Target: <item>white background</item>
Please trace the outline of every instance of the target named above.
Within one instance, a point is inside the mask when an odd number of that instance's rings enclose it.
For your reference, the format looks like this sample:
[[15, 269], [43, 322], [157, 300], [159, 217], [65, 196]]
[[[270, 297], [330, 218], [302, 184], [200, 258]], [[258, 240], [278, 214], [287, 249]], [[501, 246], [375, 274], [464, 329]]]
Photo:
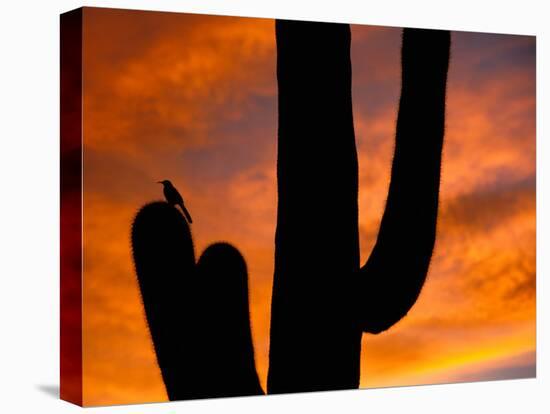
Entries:
[[[11, 1], [2, 3], [0, 35], [0, 286], [0, 413], [54, 413], [77, 412], [80, 408], [57, 399], [59, 332], [59, 246], [59, 13], [84, 5], [77, 1]], [[96, 413], [232, 412], [245, 413], [279, 413], [283, 410], [325, 412], [519, 413], [550, 413], [549, 285], [546, 274], [549, 269], [549, 194], [548, 190], [549, 166], [548, 117], [549, 79], [550, 75], [549, 38], [550, 14], [543, 0], [499, 1], [454, 1], [398, 0], [275, 1], [216, 0], [98, 1], [88, 0], [85, 5], [265, 17], [275, 17], [398, 26], [408, 26], [537, 35], [537, 225], [538, 379], [465, 384], [338, 392], [111, 407], [89, 409]]]

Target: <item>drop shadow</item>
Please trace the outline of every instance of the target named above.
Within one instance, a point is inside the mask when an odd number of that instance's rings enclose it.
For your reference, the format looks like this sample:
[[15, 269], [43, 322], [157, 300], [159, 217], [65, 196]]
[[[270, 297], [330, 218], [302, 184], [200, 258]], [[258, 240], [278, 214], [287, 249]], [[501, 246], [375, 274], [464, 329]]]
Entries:
[[41, 384], [36, 386], [36, 388], [45, 394], [51, 397], [58, 399], [60, 394], [60, 390], [58, 385], [56, 384]]

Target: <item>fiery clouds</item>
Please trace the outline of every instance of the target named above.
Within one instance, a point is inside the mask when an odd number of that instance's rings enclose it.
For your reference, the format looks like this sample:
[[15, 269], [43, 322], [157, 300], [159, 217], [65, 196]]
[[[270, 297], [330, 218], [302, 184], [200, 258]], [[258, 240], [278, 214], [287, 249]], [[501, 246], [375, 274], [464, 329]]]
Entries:
[[[447, 114], [438, 237], [428, 279], [418, 302], [408, 316], [388, 332], [376, 337], [364, 335], [361, 384], [365, 386], [388, 386], [533, 376], [535, 372], [535, 115], [535, 44], [533, 38], [514, 36], [454, 32], [448, 88]], [[357, 62], [367, 61], [357, 45], [354, 50], [354, 72], [359, 80], [355, 85], [369, 93], [354, 92], [361, 167], [360, 207], [362, 236], [362, 256], [365, 260], [376, 237], [376, 230], [383, 207], [389, 172], [400, 73], [390, 69], [378, 75], [380, 84], [387, 84], [386, 94], [392, 97], [389, 103], [379, 96], [386, 96], [357, 73]], [[379, 35], [393, 40], [393, 55], [382, 51], [375, 63], [395, 68], [398, 64], [398, 34], [390, 29], [380, 29]], [[365, 43], [369, 42], [369, 29], [356, 27], [356, 31], [367, 31]], [[370, 75], [368, 63], [364, 63], [366, 76]], [[364, 173], [366, 164], [373, 170]]]
[[[274, 22], [269, 20], [86, 8], [84, 15], [84, 141], [85, 145], [84, 196], [84, 402], [91, 405], [161, 400], [166, 398], [142, 310], [130, 252], [129, 229], [136, 210], [147, 201], [162, 198], [158, 179], [169, 178], [177, 185], [195, 221], [193, 228], [197, 256], [213, 241], [227, 240], [239, 248], [248, 262], [252, 325], [258, 371], [264, 385], [267, 372], [269, 319], [276, 209], [276, 94]], [[417, 304], [403, 321], [379, 336], [364, 335], [361, 386], [383, 386], [532, 376], [535, 369], [535, 120], [534, 39], [528, 37], [454, 32], [450, 70], [438, 240], [427, 281]], [[400, 29], [352, 26], [352, 45], [354, 113], [360, 165], [360, 228], [362, 262], [366, 260], [376, 237], [388, 186], [400, 83], [399, 53]]]

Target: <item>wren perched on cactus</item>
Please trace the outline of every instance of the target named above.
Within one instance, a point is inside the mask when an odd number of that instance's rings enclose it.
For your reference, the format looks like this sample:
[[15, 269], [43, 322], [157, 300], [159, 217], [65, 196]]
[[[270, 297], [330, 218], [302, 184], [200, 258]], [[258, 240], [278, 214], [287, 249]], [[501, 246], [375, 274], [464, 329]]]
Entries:
[[275, 246], [275, 269], [272, 302], [270, 354], [267, 393], [315, 391], [358, 387], [362, 332], [378, 333], [389, 328], [403, 317], [416, 301], [425, 279], [435, 241], [442, 147], [444, 133], [445, 95], [451, 33], [447, 31], [404, 29], [402, 51], [402, 88], [396, 132], [396, 144], [388, 196], [376, 244], [365, 266], [359, 267], [358, 206], [358, 165], [355, 142], [352, 107], [350, 45], [350, 25], [277, 20], [276, 24], [279, 125], [277, 174], [278, 180], [278, 207]]
[[184, 214], [186, 219], [191, 225], [192, 219], [190, 214], [186, 208], [184, 204], [183, 199], [181, 195], [171, 182], [168, 180], [158, 181], [159, 184], [163, 184], [163, 193], [168, 203], [175, 206], [179, 206]]
[[165, 202], [153, 202], [142, 207], [136, 216], [132, 228], [133, 256], [143, 304], [157, 359], [170, 400], [263, 394], [255, 367], [249, 317], [247, 265], [238, 250], [226, 243], [217, 243], [208, 247], [196, 264], [192, 236], [187, 221], [176, 207]]

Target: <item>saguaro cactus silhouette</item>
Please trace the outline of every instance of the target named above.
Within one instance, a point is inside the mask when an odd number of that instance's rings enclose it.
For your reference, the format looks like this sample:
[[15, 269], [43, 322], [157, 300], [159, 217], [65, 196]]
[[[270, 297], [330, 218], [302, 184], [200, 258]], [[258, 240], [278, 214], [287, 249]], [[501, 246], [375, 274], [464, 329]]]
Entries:
[[167, 391], [169, 400], [263, 394], [255, 367], [249, 317], [247, 265], [238, 250], [226, 243], [216, 243], [207, 248], [196, 265], [192, 236], [187, 222], [176, 208], [165, 202], [154, 202], [142, 207], [135, 218], [132, 228], [133, 256], [146, 315], [158, 362]]
[[444, 131], [445, 93], [451, 34], [445, 31], [405, 29], [403, 33], [402, 60], [402, 91], [398, 114], [395, 151], [388, 197], [376, 244], [365, 266], [359, 267], [358, 208], [358, 170], [352, 111], [350, 45], [350, 25], [291, 21], [276, 21], [279, 102], [278, 161], [278, 206], [268, 382], [268, 393], [293, 392], [353, 388], [358, 387], [361, 338], [362, 332], [377, 333], [389, 328], [406, 314], [417, 298], [425, 279], [435, 240], [442, 146]]

